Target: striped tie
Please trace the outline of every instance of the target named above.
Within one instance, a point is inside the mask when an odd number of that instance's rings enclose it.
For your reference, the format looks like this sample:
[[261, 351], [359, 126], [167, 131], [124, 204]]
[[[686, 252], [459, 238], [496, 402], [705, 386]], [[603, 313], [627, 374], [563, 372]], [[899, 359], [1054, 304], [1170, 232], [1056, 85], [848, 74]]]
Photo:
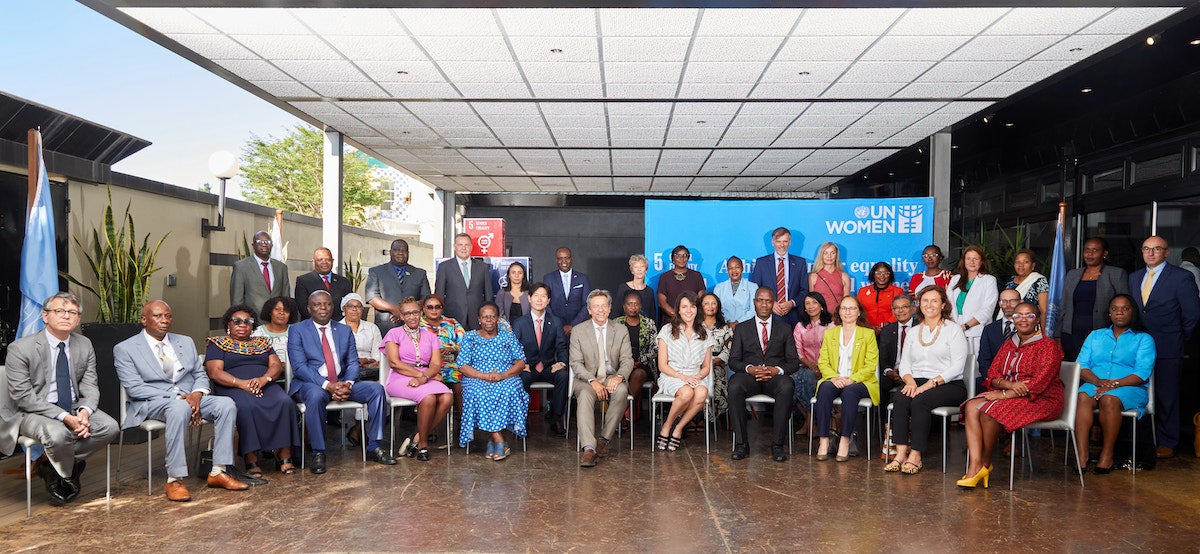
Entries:
[[777, 302], [782, 302], [786, 300], [786, 283], [784, 265], [784, 261], [782, 257], [778, 258], [776, 282]]

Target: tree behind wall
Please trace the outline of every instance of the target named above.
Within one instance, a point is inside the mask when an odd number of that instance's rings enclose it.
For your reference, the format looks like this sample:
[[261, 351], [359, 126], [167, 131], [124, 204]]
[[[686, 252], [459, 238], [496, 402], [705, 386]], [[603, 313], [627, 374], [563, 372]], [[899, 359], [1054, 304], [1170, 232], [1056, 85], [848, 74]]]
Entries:
[[[299, 125], [283, 138], [254, 136], [243, 148], [241, 171], [246, 180], [242, 186], [243, 194], [248, 201], [315, 217], [322, 217], [323, 135], [321, 131], [306, 125]], [[368, 156], [358, 151], [345, 152], [343, 160], [343, 218], [345, 223], [360, 226], [365, 222], [365, 208], [380, 206], [384, 195], [366, 175], [369, 169]]]

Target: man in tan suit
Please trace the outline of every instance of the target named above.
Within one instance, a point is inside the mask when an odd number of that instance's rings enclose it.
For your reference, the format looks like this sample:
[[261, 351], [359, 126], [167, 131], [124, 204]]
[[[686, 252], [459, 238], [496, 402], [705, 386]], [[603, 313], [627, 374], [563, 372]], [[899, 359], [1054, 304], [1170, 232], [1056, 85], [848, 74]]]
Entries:
[[[580, 465], [584, 467], [595, 467], [598, 458], [607, 454], [609, 439], [616, 431], [626, 407], [628, 390], [626, 382], [633, 368], [632, 349], [628, 332], [624, 326], [608, 319], [613, 301], [607, 290], [592, 290], [586, 299], [591, 321], [579, 323], [571, 334], [569, 358], [577, 404], [578, 437], [584, 450]], [[596, 400], [609, 402], [602, 431], [597, 441], [594, 414]]]

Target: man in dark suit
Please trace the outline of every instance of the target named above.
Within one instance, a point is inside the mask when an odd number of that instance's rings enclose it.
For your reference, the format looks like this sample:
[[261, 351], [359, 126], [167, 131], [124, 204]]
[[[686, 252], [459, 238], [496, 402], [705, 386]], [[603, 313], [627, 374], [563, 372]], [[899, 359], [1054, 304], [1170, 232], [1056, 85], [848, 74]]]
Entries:
[[[906, 295], [899, 295], [892, 299], [891, 309], [896, 321], [885, 324], [882, 328], [878, 340], [880, 373], [878, 377], [880, 393], [879, 407], [886, 407], [891, 399], [892, 389], [904, 386], [897, 367], [902, 352], [903, 344], [913, 324], [914, 304], [913, 299]], [[876, 410], [879, 417], [880, 429], [885, 429], [887, 416], [884, 410]]]
[[983, 391], [983, 382], [986, 377], [992, 362], [1005, 340], [1010, 339], [1014, 330], [1012, 316], [1016, 308], [1021, 302], [1021, 294], [1014, 289], [1006, 289], [1000, 292], [998, 303], [1002, 317], [985, 325], [981, 336], [978, 357], [978, 374], [976, 378], [976, 391]]
[[783, 318], [789, 326], [793, 326], [800, 320], [800, 314], [803, 310], [803, 299], [808, 291], [808, 274], [806, 261], [802, 257], [788, 254], [792, 234], [785, 227], [778, 227], [772, 233], [772, 242], [774, 253], [759, 258], [755, 261], [751, 281], [762, 287], [768, 288], [775, 292], [774, 314]]
[[304, 416], [312, 451], [311, 471], [315, 474], [326, 473], [325, 438], [323, 434], [326, 406], [331, 401], [352, 401], [364, 404], [367, 411], [367, 459], [386, 465], [394, 465], [398, 463], [378, 445], [382, 438], [384, 421], [387, 415], [386, 396], [382, 385], [374, 381], [358, 381], [360, 366], [353, 333], [348, 326], [331, 320], [332, 308], [331, 295], [322, 289], [311, 294], [307, 305], [312, 318], [292, 325], [288, 332], [288, 360], [294, 374], [289, 393], [296, 401], [305, 403], [306, 409]]
[[90, 339], [72, 332], [80, 322], [80, 301], [73, 294], [61, 292], [44, 301], [42, 314], [45, 330], [19, 339], [9, 344], [5, 361], [5, 390], [0, 392], [0, 454], [13, 453], [18, 434], [35, 439], [45, 446], [45, 452], [38, 460], [37, 471], [44, 480], [47, 492], [54, 503], [62, 505], [80, 494], [80, 479], [88, 456], [112, 442], [120, 430], [116, 421], [97, 408], [99, 397], [95, 354]]
[[565, 332], [569, 335], [573, 326], [589, 319], [586, 301], [586, 296], [591, 290], [587, 275], [573, 270], [573, 255], [569, 248], [563, 247], [556, 250], [556, 263], [558, 270], [546, 274], [541, 281], [550, 287], [550, 311], [563, 322]]
[[1154, 370], [1156, 435], [1158, 439], [1157, 456], [1161, 459], [1173, 457], [1178, 446], [1180, 431], [1179, 389], [1182, 376], [1182, 361], [1184, 346], [1200, 318], [1200, 294], [1192, 274], [1186, 270], [1166, 262], [1169, 252], [1167, 241], [1160, 236], [1151, 236], [1142, 243], [1142, 254], [1146, 267], [1133, 272], [1129, 279], [1129, 286], [1144, 324], [1155, 341], [1157, 353]]
[[269, 298], [288, 295], [290, 283], [287, 266], [283, 262], [270, 258], [273, 242], [267, 231], [260, 231], [254, 234], [252, 248], [254, 254], [234, 263], [230, 285], [230, 305], [245, 304], [257, 311], [261, 309]]
[[530, 313], [515, 320], [512, 324], [514, 334], [524, 349], [526, 364], [525, 369], [520, 375], [527, 392], [532, 382], [548, 382], [554, 385], [550, 406], [550, 417], [555, 434], [566, 435], [566, 430], [563, 420], [567, 399], [569, 372], [565, 369], [568, 358], [568, 342], [560, 320], [546, 309], [549, 303], [550, 291], [545, 283], [534, 283], [529, 292]]
[[[340, 321], [343, 317], [340, 307], [341, 300], [344, 296], [353, 292], [349, 279], [333, 272], [334, 264], [332, 253], [328, 248], [320, 247], [314, 251], [313, 258], [314, 271], [299, 276], [296, 280], [294, 290], [294, 296], [301, 320], [309, 318], [307, 307], [307, 301], [310, 294], [317, 290], [326, 290], [331, 294], [333, 305], [333, 320]], [[257, 308], [262, 306], [251, 306]]]
[[409, 244], [400, 238], [391, 242], [389, 262], [369, 268], [364, 288], [365, 297], [370, 306], [375, 308], [375, 322], [382, 334], [386, 334], [390, 329], [402, 323], [399, 308], [400, 302], [409, 297], [422, 301], [431, 293], [426, 271], [421, 268], [408, 264], [409, 254]]
[[758, 394], [766, 394], [774, 398], [772, 446], [771, 450], [773, 459], [780, 462], [787, 461], [788, 421], [792, 407], [791, 402], [794, 391], [794, 381], [789, 377], [799, 369], [800, 363], [791, 329], [782, 318], [774, 315], [775, 291], [769, 287], [760, 287], [754, 295], [755, 318], [741, 324], [734, 329], [728, 367], [733, 373], [728, 385], [729, 408], [734, 427], [734, 450], [731, 459], [740, 460], [748, 457], [746, 398]]
[[478, 310], [484, 303], [494, 301], [494, 295], [489, 266], [484, 260], [471, 258], [471, 237], [464, 232], [455, 236], [453, 246], [455, 256], [442, 262], [437, 268], [435, 276], [435, 292], [444, 298], [444, 314], [457, 320], [468, 330], [478, 329]]

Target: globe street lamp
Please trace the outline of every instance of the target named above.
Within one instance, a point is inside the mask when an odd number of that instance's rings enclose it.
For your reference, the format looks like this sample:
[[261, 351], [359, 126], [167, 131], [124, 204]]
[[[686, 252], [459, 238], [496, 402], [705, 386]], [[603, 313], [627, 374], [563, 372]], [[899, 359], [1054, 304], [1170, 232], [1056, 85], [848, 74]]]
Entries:
[[209, 169], [220, 181], [218, 204], [218, 220], [216, 225], [210, 225], [208, 218], [202, 218], [202, 226], [201, 235], [206, 238], [211, 231], [224, 231], [224, 216], [226, 201], [226, 184], [228, 179], [236, 175], [239, 169], [238, 159], [230, 152], [222, 150], [213, 153], [210, 157], [208, 163]]

